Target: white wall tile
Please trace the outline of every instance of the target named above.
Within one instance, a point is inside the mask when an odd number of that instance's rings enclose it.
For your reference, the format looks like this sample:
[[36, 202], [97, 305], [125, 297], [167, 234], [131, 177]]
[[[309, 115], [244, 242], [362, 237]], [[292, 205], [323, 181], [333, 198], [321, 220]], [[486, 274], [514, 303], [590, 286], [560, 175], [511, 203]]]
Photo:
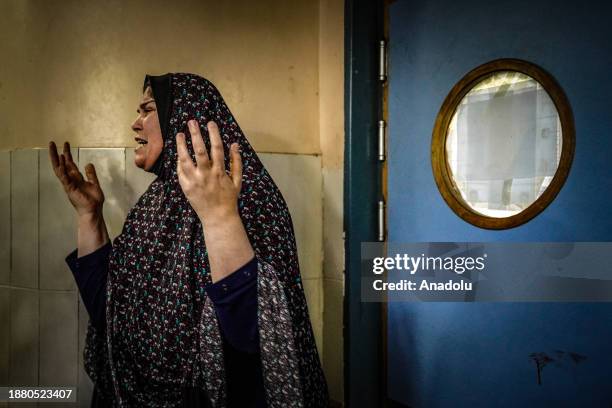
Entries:
[[320, 156], [287, 154], [269, 154], [263, 153], [258, 155], [274, 181], [280, 190], [289, 208], [296, 238], [301, 275], [303, 279], [322, 277], [322, 187], [321, 164]]
[[329, 387], [331, 399], [337, 401], [343, 401], [344, 396], [343, 377], [344, 364], [343, 355], [343, 297], [344, 285], [342, 280], [330, 279], [323, 279], [324, 295], [324, 302], [323, 335], [324, 340], [323, 359], [323, 366]]
[[343, 221], [343, 169], [329, 169], [323, 168], [323, 231], [324, 255], [323, 274], [325, 278], [343, 279], [344, 259]]
[[39, 349], [39, 338], [38, 334], [39, 324], [39, 295], [37, 290], [10, 288], [10, 353], [9, 385], [23, 385], [34, 386], [38, 385]]
[[308, 307], [308, 312], [315, 336], [317, 347], [321, 353], [323, 349], [323, 339], [322, 335], [323, 319], [322, 309], [323, 293], [323, 284], [321, 278], [317, 278], [313, 279], [303, 279], [302, 281]]
[[33, 149], [11, 151], [11, 198], [12, 218], [11, 223], [12, 233], [11, 242], [12, 260], [11, 285], [32, 288], [38, 288], [38, 152]]
[[10, 289], [7, 287], [0, 287], [0, 387], [8, 385], [9, 375], [9, 360], [10, 338]]
[[126, 177], [126, 200], [127, 198], [128, 209], [132, 208], [139, 198], [146, 190], [151, 183], [157, 177], [155, 174], [145, 171], [134, 164], [134, 148], [126, 148], [126, 159], [125, 163]]
[[11, 194], [10, 181], [11, 174], [10, 161], [10, 151], [2, 151], [0, 154], [0, 284], [8, 285], [10, 282], [10, 248], [11, 244], [10, 233], [10, 198]]
[[40, 355], [39, 384], [51, 386], [74, 386], [77, 382], [77, 318], [77, 292], [50, 291], [40, 291]]
[[79, 167], [84, 175], [86, 163], [93, 163], [100, 183], [105, 196], [104, 211], [104, 216], [111, 241], [120, 234], [124, 222], [126, 217], [128, 208], [125, 183], [125, 148], [79, 148]]
[[[64, 259], [77, 246], [77, 231], [76, 212], [66, 195], [61, 183], [57, 178], [52, 169], [48, 149], [39, 149], [39, 243], [39, 251], [40, 259], [45, 261], [40, 262], [39, 281], [39, 289], [70, 290], [75, 290], [76, 286], [71, 272]], [[78, 149], [71, 148], [73, 159], [78, 162]]]

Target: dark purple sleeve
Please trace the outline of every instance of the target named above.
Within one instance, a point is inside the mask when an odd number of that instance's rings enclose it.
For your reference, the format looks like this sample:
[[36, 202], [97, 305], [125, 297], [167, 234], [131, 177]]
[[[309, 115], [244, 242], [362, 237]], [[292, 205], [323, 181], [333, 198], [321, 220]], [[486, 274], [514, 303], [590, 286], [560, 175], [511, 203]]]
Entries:
[[72, 272], [84, 304], [89, 314], [92, 324], [100, 330], [104, 330], [105, 326], [105, 314], [106, 286], [108, 271], [109, 256], [112, 248], [110, 241], [93, 252], [84, 256], [77, 258], [77, 249], [71, 252], [65, 259]]
[[257, 260], [254, 256], [252, 259], [233, 273], [214, 283], [207, 286], [206, 290], [214, 305], [219, 323], [223, 336], [234, 348], [247, 353], [259, 353], [259, 340], [257, 320]]
[[[208, 294], [213, 302], [219, 322], [223, 336], [233, 347], [240, 351], [251, 353], [259, 353], [259, 340], [257, 324], [257, 261], [254, 256], [250, 261], [228, 276], [206, 288]], [[105, 302], [109, 255], [113, 245], [109, 242], [97, 250], [84, 256], [77, 258], [77, 248], [65, 258], [73, 274], [82, 299], [93, 325], [97, 328], [103, 330], [105, 326]]]

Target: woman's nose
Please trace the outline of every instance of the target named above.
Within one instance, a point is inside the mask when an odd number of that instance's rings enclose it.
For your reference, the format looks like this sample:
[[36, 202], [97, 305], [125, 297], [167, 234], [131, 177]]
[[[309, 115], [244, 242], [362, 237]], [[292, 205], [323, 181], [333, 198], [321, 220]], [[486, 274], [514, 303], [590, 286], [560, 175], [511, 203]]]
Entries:
[[132, 123], [131, 128], [134, 131], [141, 130], [142, 128], [142, 126], [140, 118], [139, 117]]

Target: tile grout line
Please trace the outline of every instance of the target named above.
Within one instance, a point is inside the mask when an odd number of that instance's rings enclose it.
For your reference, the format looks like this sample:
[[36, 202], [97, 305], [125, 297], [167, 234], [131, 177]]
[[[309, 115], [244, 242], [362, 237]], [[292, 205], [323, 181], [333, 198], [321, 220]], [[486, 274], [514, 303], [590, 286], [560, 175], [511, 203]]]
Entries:
[[12, 333], [12, 309], [11, 305], [12, 297], [12, 290], [10, 289], [12, 282], [12, 275], [13, 263], [12, 254], [13, 252], [12, 248], [13, 236], [12, 226], [13, 228], [12, 211], [12, 178], [13, 174], [12, 167], [12, 159], [13, 154], [11, 150], [9, 153], [9, 308], [9, 320], [8, 337], [9, 335], [8, 344], [9, 348], [8, 353], [8, 362], [7, 385], [11, 385], [11, 377]]
[[[37, 387], [40, 383], [41, 349], [41, 333], [40, 329], [41, 323], [41, 312], [40, 281], [40, 203], [40, 151], [36, 151], [36, 159], [37, 167], [36, 165], [37, 177], [37, 198], [36, 196], [37, 204], [37, 227], [36, 225], [37, 233], [37, 271], [36, 276], [37, 284], [38, 316], [38, 354], [37, 358], [38, 362], [37, 367]], [[35, 406], [39, 406], [37, 402]]]
[[39, 289], [31, 287], [20, 286], [16, 285], [8, 285], [0, 284], [0, 288], [12, 289], [27, 290], [34, 291], [38, 291], [46, 293], [73, 293], [77, 290], [75, 289]]

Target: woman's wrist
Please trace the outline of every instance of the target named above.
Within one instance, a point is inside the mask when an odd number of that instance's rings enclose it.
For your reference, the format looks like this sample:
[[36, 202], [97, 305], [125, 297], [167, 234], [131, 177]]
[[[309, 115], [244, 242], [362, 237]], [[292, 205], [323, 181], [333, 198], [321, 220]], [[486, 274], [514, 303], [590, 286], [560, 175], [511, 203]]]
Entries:
[[79, 214], [78, 219], [78, 247], [77, 256], [80, 257], [95, 251], [110, 241], [103, 215], [101, 208], [99, 211], [89, 213]]
[[219, 210], [214, 212], [210, 211], [204, 216], [198, 216], [204, 228], [212, 229], [213, 228], [223, 228], [223, 226], [234, 225], [238, 223], [243, 224], [239, 214], [237, 207], [234, 209], [225, 209]]
[[77, 216], [79, 223], [92, 223], [90, 224], [98, 223], [102, 218], [103, 220], [103, 212], [102, 208], [100, 208], [93, 211], [90, 211], [81, 213], [77, 213]]
[[247, 262], [252, 259], [255, 253], [252, 247], [240, 216], [236, 210], [235, 214], [229, 213], [225, 215], [213, 217], [211, 216], [201, 220], [203, 226], [204, 236], [210, 264], [212, 281], [216, 282], [229, 275]]

